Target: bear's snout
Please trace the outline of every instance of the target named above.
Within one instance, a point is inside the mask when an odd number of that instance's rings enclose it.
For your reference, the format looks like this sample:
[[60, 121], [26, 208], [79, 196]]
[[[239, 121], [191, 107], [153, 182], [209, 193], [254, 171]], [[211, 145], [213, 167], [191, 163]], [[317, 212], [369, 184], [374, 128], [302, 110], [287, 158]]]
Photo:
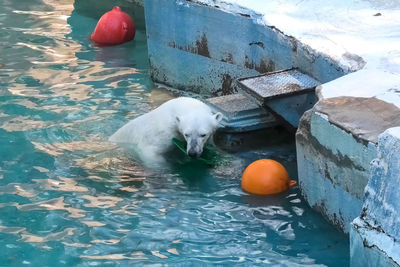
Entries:
[[192, 158], [196, 158], [200, 156], [202, 153], [202, 144], [197, 139], [193, 138], [188, 138], [187, 144], [188, 143], [187, 151], [187, 155]]
[[190, 149], [188, 152], [188, 156], [192, 158], [195, 158], [200, 156], [200, 152], [199, 154], [196, 150], [192, 149]]

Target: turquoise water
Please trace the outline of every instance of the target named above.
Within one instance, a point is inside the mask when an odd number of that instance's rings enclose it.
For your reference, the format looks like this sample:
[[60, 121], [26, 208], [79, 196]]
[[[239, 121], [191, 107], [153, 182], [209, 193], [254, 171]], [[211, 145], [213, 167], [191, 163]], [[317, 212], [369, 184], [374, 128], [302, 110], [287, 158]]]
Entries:
[[121, 46], [100, 48], [92, 45], [87, 38], [95, 26], [98, 16], [112, 7], [89, 1], [17, 0], [3, 0], [0, 11], [0, 266], [76, 266], [153, 265], [194, 266], [235, 264], [247, 266], [266, 265], [314, 265], [347, 266], [349, 258], [347, 238], [338, 232], [307, 206], [296, 187], [281, 195], [270, 197], [249, 196], [240, 190], [240, 177], [245, 166], [255, 159], [267, 157], [279, 160], [288, 168], [292, 177], [296, 178], [295, 147], [291, 138], [268, 143], [263, 149], [233, 154], [230, 162], [213, 167], [176, 165], [162, 171], [146, 170], [123, 151], [106, 142], [107, 137], [131, 118], [150, 110], [172, 96], [167, 92], [154, 88], [149, 76], [143, 17], [138, 9], [128, 11], [137, 19], [138, 30], [135, 41]]

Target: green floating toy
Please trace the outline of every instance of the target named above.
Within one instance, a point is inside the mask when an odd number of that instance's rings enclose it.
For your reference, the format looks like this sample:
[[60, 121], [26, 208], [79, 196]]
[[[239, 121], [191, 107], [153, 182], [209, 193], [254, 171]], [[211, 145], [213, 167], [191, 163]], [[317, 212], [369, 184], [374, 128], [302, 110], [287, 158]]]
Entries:
[[202, 155], [201, 156], [195, 159], [190, 158], [187, 154], [187, 145], [185, 141], [182, 141], [175, 138], [174, 139], [173, 137], [172, 142], [181, 151], [185, 154], [187, 159], [191, 161], [195, 161], [197, 160], [202, 162], [208, 165], [215, 165], [218, 161], [218, 154], [214, 146], [207, 144], [204, 146]]

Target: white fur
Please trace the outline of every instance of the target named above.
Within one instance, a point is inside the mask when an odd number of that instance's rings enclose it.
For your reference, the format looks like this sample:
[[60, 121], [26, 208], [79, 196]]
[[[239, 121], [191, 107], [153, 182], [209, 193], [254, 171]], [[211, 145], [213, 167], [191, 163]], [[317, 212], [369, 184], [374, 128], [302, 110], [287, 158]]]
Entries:
[[114, 133], [109, 139], [111, 142], [130, 144], [134, 145], [137, 155], [144, 161], [156, 162], [163, 161], [162, 157], [164, 153], [171, 149], [172, 145], [172, 138], [185, 139], [188, 144], [188, 148], [187, 152], [193, 156], [199, 156], [203, 149], [204, 144], [210, 139], [217, 128], [222, 118], [221, 112], [213, 115], [210, 108], [202, 102], [192, 98], [184, 97], [180, 97], [168, 101], [152, 111], [136, 118], [130, 121]]

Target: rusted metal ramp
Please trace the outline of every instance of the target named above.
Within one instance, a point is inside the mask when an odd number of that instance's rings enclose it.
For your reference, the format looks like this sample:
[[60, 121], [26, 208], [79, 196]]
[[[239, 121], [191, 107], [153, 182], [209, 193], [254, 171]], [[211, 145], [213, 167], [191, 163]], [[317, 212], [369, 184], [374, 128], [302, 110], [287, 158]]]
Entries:
[[291, 128], [297, 128], [301, 117], [305, 111], [312, 108], [318, 100], [315, 94], [315, 88], [321, 83], [296, 69], [289, 69], [291, 70], [286, 70], [268, 73], [252, 77], [243, 78], [238, 80], [238, 84], [245, 94], [256, 101], [261, 106], [270, 111], [284, 122]]

